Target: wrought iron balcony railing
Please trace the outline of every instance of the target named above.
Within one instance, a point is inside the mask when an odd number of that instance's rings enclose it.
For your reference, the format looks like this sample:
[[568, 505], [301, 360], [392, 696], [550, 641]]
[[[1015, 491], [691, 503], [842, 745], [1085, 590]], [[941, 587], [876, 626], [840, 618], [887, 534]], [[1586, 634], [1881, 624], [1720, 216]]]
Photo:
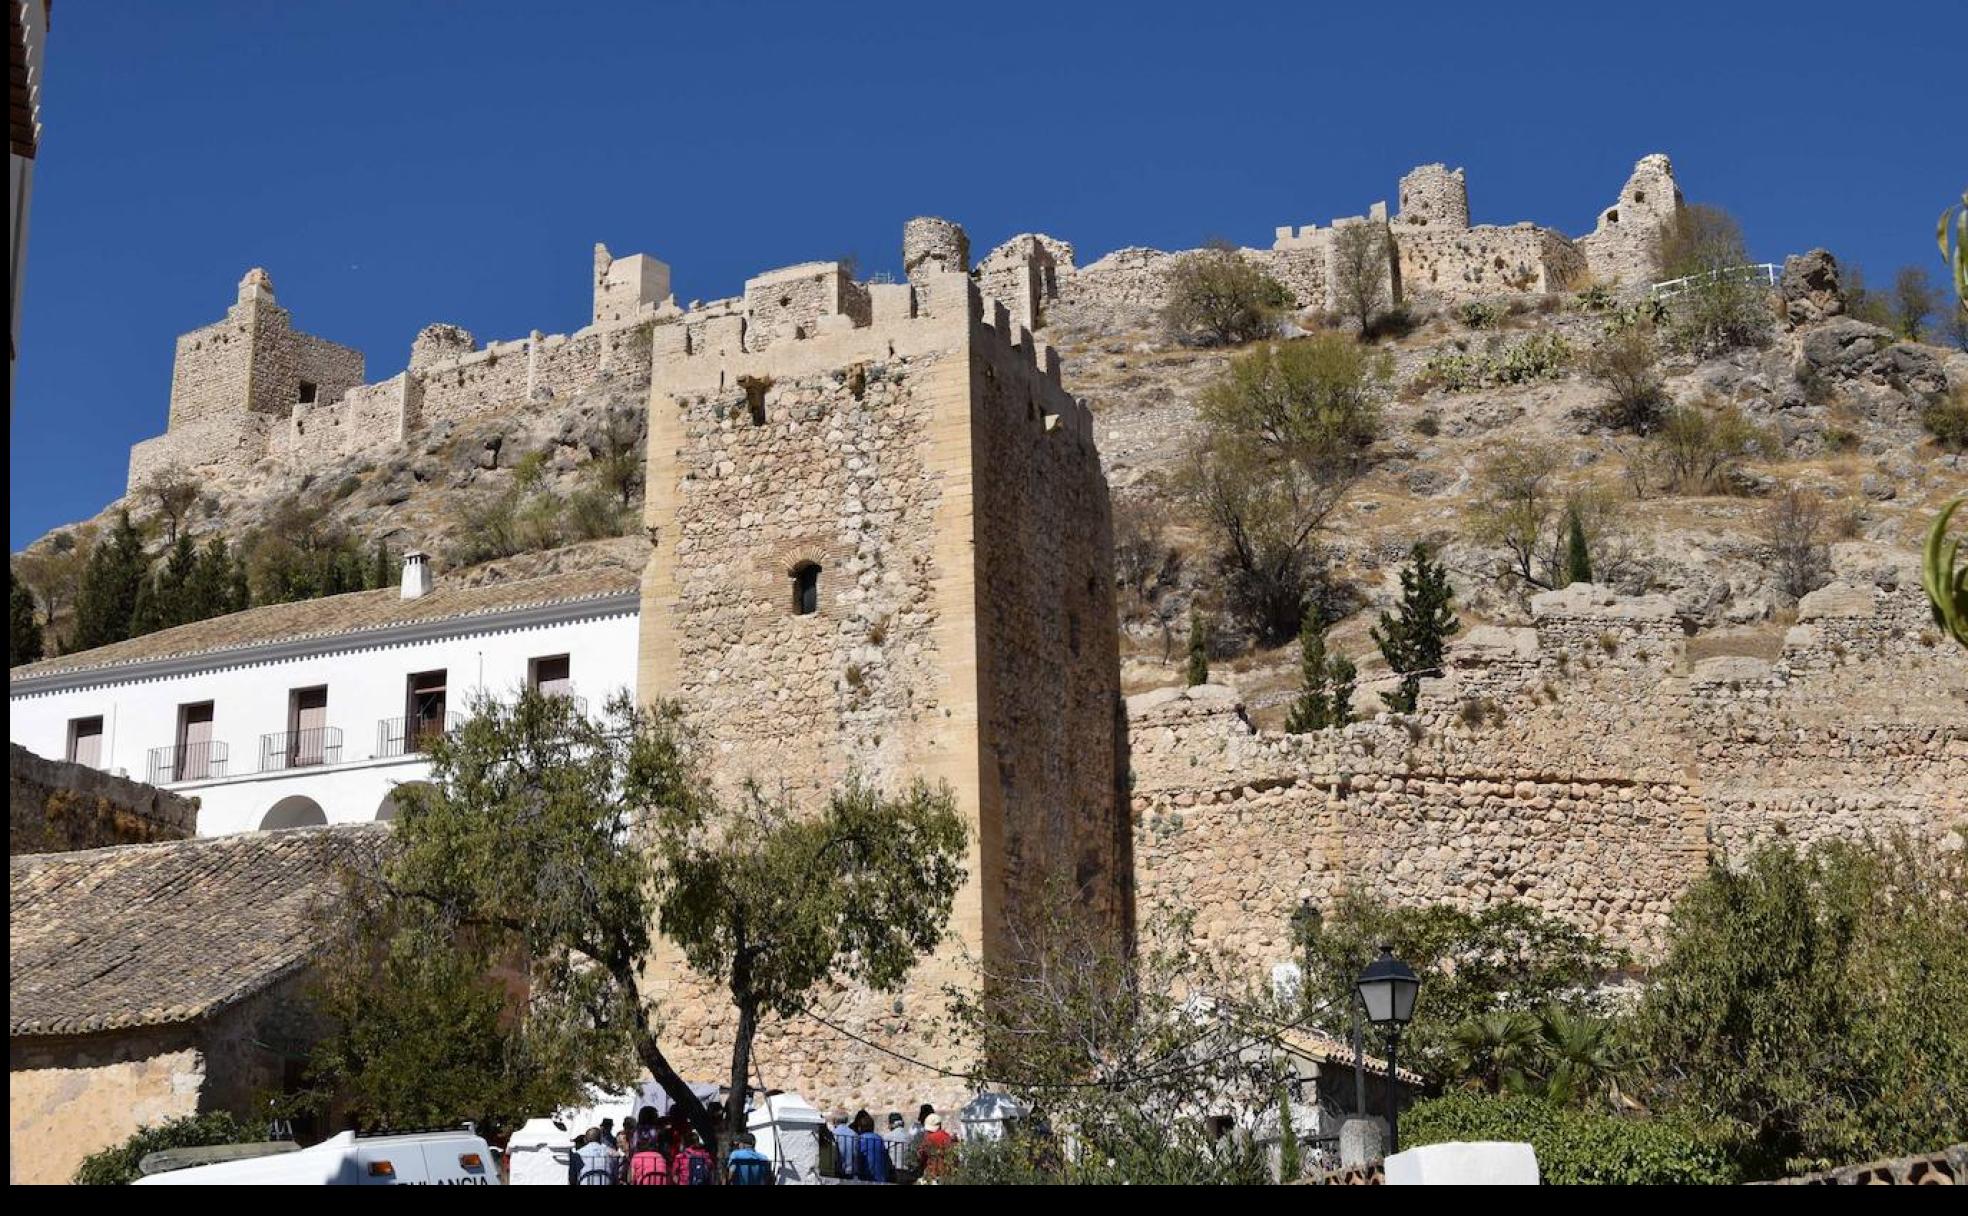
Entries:
[[227, 776], [228, 745], [221, 741], [204, 741], [195, 743], [152, 748], [148, 753], [149, 784], [160, 785]]
[[341, 728], [321, 727], [302, 730], [266, 734], [261, 737], [260, 771], [265, 772], [340, 763], [343, 741]]
[[395, 757], [420, 753], [425, 750], [431, 740], [459, 729], [464, 724], [464, 714], [448, 713], [442, 716], [432, 715], [386, 719], [378, 722], [377, 758]]

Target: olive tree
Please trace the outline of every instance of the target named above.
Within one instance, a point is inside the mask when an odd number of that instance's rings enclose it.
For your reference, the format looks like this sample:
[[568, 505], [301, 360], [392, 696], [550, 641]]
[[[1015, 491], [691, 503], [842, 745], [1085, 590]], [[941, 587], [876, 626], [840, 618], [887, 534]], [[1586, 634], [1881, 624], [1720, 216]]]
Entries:
[[1313, 542], [1316, 531], [1365, 468], [1367, 454], [1380, 430], [1380, 399], [1390, 374], [1387, 361], [1336, 333], [1266, 345], [1240, 356], [1204, 395], [1199, 410], [1203, 432], [1186, 469], [1185, 489], [1214, 534], [1227, 604], [1263, 639], [1276, 640], [1295, 635], [1308, 595], [1319, 578]]
[[726, 803], [704, 778], [698, 741], [674, 704], [636, 705], [623, 693], [592, 717], [570, 699], [527, 692], [512, 700], [480, 699], [464, 727], [431, 743], [429, 782], [400, 786], [390, 847], [376, 875], [350, 877], [350, 914], [325, 970], [324, 1006], [340, 1026], [316, 1055], [321, 1092], [343, 1094], [368, 1123], [395, 1124], [474, 1117], [498, 1122], [576, 1100], [586, 1085], [619, 1082], [641, 1068], [656, 1080], [708, 1145], [727, 1139], [669, 1060], [646, 981], [659, 932], [673, 941], [691, 967], [729, 990], [741, 1027], [733, 1049], [733, 1095], [741, 1095], [758, 1017], [795, 1011], [811, 988], [834, 979], [892, 987], [938, 938], [963, 875], [964, 828], [947, 793], [917, 786], [893, 800], [853, 782], [810, 817], [752, 795]]
[[1173, 334], [1221, 345], [1243, 344], [1276, 334], [1279, 318], [1292, 304], [1290, 292], [1225, 241], [1213, 241], [1203, 249], [1179, 257], [1170, 273], [1167, 299], [1162, 320]]

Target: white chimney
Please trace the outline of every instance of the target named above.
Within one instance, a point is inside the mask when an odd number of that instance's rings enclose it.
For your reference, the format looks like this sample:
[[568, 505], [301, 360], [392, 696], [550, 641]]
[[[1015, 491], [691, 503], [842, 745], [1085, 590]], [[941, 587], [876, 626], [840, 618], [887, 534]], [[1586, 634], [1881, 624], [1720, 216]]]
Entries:
[[407, 600], [421, 597], [432, 590], [432, 575], [427, 555], [415, 550], [404, 553], [401, 584], [401, 598]]

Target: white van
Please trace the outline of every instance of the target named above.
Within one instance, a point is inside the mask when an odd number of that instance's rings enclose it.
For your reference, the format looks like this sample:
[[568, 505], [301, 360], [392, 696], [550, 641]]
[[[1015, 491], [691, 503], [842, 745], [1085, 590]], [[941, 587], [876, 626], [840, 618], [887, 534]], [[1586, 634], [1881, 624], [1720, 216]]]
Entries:
[[359, 1137], [350, 1131], [306, 1149], [174, 1170], [139, 1178], [134, 1185], [497, 1185], [501, 1182], [493, 1153], [484, 1139], [471, 1131], [457, 1131]]

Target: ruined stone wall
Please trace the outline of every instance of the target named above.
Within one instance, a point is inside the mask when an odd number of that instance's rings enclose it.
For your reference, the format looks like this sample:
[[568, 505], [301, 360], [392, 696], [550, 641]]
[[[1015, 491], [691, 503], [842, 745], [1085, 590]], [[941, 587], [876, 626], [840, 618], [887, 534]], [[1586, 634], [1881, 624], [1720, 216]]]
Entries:
[[1045, 235], [1028, 233], [1012, 237], [980, 261], [972, 273], [984, 300], [1001, 302], [1010, 310], [1013, 323], [1035, 330], [1045, 325], [1045, 310], [1059, 298], [1061, 278], [1075, 273], [1073, 246]]
[[1513, 293], [1539, 293], [1566, 289], [1583, 264], [1567, 240], [1550, 230], [1526, 223], [1505, 227], [1483, 226], [1461, 229], [1396, 225], [1393, 230], [1403, 289], [1408, 296], [1452, 302]]
[[167, 468], [198, 471], [216, 480], [247, 477], [269, 453], [269, 436], [287, 424], [266, 414], [236, 410], [193, 421], [132, 446], [126, 481], [127, 492], [136, 493], [150, 476]]
[[[1136, 878], [1142, 910], [1163, 902], [1194, 910], [1202, 933], [1265, 968], [1288, 957], [1287, 920], [1300, 897], [1323, 903], [1353, 885], [1398, 902], [1448, 901], [1467, 907], [1520, 899], [1645, 956], [1659, 945], [1673, 901], [1713, 857], [1735, 855], [1780, 833], [1803, 842], [1905, 833], [1938, 844], [1968, 823], [1968, 664], [1955, 651], [1924, 650], [1869, 686], [1850, 668], [1826, 672], [1731, 656], [1687, 666], [1679, 627], [1666, 603], [1580, 585], [1533, 599], [1533, 627], [1475, 630], [1456, 646], [1446, 678], [1425, 682], [1421, 712], [1304, 736], [1253, 733], [1229, 689], [1164, 690], [1129, 701]], [[1915, 587], [1880, 596], [1876, 631], [1915, 604]]]
[[1643, 288], [1659, 277], [1656, 254], [1660, 227], [1676, 218], [1684, 203], [1668, 157], [1659, 153], [1643, 157], [1635, 166], [1616, 201], [1600, 213], [1593, 232], [1576, 241], [1594, 276], [1605, 282], [1632, 289]]

